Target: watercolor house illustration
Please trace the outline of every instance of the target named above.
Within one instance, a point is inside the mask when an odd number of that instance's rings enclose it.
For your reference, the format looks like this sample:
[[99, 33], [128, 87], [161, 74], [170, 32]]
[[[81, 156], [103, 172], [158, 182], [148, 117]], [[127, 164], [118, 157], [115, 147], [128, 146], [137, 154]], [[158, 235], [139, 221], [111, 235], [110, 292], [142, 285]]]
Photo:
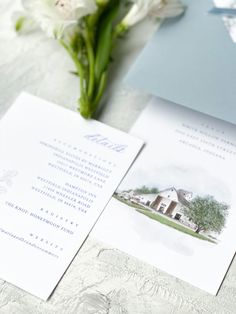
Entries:
[[133, 191], [125, 192], [120, 193], [120, 197], [133, 203], [141, 204], [153, 211], [164, 215], [176, 220], [192, 229], [196, 228], [195, 224], [190, 221], [188, 217], [185, 216], [184, 212], [185, 208], [189, 205], [193, 198], [193, 193], [182, 189], [176, 189], [175, 187], [171, 187], [161, 191], [157, 194], [138, 194]]
[[[213, 196], [209, 195], [203, 197], [199, 197], [200, 203], [198, 203], [197, 195], [184, 189], [178, 189], [174, 187], [169, 188], [159, 191], [158, 188], [150, 188], [144, 185], [143, 187], [124, 191], [117, 191], [116, 195], [118, 200], [122, 201], [124, 203], [129, 207], [154, 220], [188, 234], [193, 235], [192, 231], [196, 234], [200, 233], [209, 240], [217, 243], [217, 237], [224, 227], [225, 221], [222, 211], [226, 211], [229, 207], [227, 204], [216, 201]], [[199, 219], [203, 221], [209, 212], [212, 217], [212, 224], [209, 222], [210, 227], [199, 231], [199, 225], [197, 225]], [[222, 227], [214, 228], [215, 221], [219, 221], [222, 219]], [[211, 206], [219, 208], [219, 215], [213, 210]], [[196, 218], [191, 219], [191, 213], [196, 210]], [[207, 202], [202, 206], [201, 204], [201, 199]], [[205, 215], [202, 209], [207, 210]], [[200, 213], [198, 213], [199, 207], [200, 209]], [[188, 232], [190, 228], [191, 233]]]
[[178, 190], [173, 187], [172, 188], [166, 189], [158, 193], [158, 194], [155, 199], [150, 205], [151, 208], [161, 213], [171, 217], [177, 220], [183, 220], [184, 218], [184, 208], [188, 206], [193, 197], [193, 193], [180, 189]]
[[165, 215], [166, 216], [192, 229], [195, 230], [196, 226], [185, 214], [185, 210], [189, 205], [193, 198], [193, 193], [182, 189], [177, 189], [174, 187], [172, 187], [161, 191], [157, 194], [140, 194], [132, 190], [119, 192], [118, 194], [120, 198], [131, 203], [138, 204], [142, 205], [156, 213]]

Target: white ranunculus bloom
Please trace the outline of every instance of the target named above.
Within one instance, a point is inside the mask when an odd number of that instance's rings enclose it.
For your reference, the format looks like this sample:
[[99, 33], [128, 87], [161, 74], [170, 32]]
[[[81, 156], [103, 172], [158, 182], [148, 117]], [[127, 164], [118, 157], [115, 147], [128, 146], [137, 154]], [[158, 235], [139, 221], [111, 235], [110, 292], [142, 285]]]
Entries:
[[132, 0], [134, 3], [126, 16], [123, 20], [122, 24], [127, 28], [128, 28], [134, 25], [142, 20], [149, 15], [157, 17], [169, 17], [176, 16], [183, 13], [185, 9], [184, 5], [182, 4], [180, 0]]
[[77, 23], [79, 19], [85, 16], [93, 13], [97, 10], [96, 1], [94, 0], [22, 0], [23, 6], [27, 12], [30, 16], [49, 37], [61, 38], [66, 28]]

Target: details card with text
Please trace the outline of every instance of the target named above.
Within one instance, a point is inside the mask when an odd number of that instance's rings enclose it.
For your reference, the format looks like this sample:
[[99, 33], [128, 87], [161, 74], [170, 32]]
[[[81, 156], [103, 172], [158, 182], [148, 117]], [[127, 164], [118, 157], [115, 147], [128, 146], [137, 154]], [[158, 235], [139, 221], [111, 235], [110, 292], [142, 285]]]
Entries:
[[125, 178], [96, 225], [92, 233], [97, 239], [153, 265], [164, 271], [214, 295], [217, 293], [235, 253], [236, 219], [236, 203], [235, 184], [236, 162], [236, 126], [173, 103], [157, 98], [153, 98], [133, 127], [131, 134], [142, 138], [146, 144], [142, 152]]
[[118, 185], [137, 155], [143, 144], [140, 140], [93, 120], [87, 121], [83, 119], [76, 113], [27, 94], [22, 94], [0, 122], [0, 248], [1, 252], [0, 269], [0, 278], [5, 280], [45, 300], [48, 298], [64, 273], [105, 207]]

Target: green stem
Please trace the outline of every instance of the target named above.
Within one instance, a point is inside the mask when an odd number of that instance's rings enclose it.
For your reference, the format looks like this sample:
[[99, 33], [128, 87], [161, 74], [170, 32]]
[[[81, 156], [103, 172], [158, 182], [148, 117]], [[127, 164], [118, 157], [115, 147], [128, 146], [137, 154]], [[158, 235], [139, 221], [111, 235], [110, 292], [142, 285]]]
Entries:
[[88, 99], [88, 98], [81, 97], [79, 100], [79, 111], [81, 115], [82, 116], [86, 119], [90, 119], [92, 116], [91, 103]]
[[65, 49], [68, 53], [72, 59], [76, 67], [76, 69], [78, 73], [80, 78], [80, 82], [81, 96], [86, 99], [87, 98], [85, 89], [84, 84], [84, 71], [83, 67], [78, 58], [77, 54], [73, 52], [73, 51], [61, 38], [60, 43]]
[[[95, 111], [102, 97], [107, 84], [107, 81], [108, 71], [104, 71], [106, 72], [103, 72], [100, 78], [100, 82], [98, 88], [97, 94], [92, 106], [93, 113]], [[115, 44], [116, 39], [126, 33], [128, 29], [123, 23], [119, 23], [115, 28], [113, 32], [112, 40], [112, 44], [110, 48], [110, 54], [111, 54]]]
[[93, 113], [95, 111], [103, 95], [104, 91], [106, 87], [107, 79], [107, 71], [105, 71], [101, 76], [100, 82], [97, 93], [96, 97], [92, 105], [92, 107]]
[[86, 32], [84, 38], [87, 50], [89, 66], [89, 75], [88, 88], [87, 93], [88, 91], [88, 97], [90, 101], [93, 98], [95, 81], [95, 75], [94, 71], [95, 61], [94, 51], [90, 31], [88, 25], [86, 27]]

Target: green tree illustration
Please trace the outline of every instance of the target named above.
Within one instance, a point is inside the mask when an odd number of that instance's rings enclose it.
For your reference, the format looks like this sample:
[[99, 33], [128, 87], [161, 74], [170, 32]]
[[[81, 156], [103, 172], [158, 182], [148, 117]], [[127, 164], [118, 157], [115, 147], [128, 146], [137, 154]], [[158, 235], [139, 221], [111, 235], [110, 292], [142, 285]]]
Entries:
[[133, 191], [139, 194], [156, 194], [160, 191], [155, 187], [152, 187], [150, 188], [144, 185], [145, 186], [139, 187], [141, 188], [137, 188]]
[[228, 216], [229, 207], [226, 203], [221, 203], [215, 200], [214, 197], [210, 196], [203, 197], [197, 196], [190, 204], [189, 206], [185, 208], [184, 213], [191, 221], [197, 225], [195, 232], [198, 233], [202, 231], [213, 231], [219, 233], [221, 232], [225, 225], [227, 216]]

